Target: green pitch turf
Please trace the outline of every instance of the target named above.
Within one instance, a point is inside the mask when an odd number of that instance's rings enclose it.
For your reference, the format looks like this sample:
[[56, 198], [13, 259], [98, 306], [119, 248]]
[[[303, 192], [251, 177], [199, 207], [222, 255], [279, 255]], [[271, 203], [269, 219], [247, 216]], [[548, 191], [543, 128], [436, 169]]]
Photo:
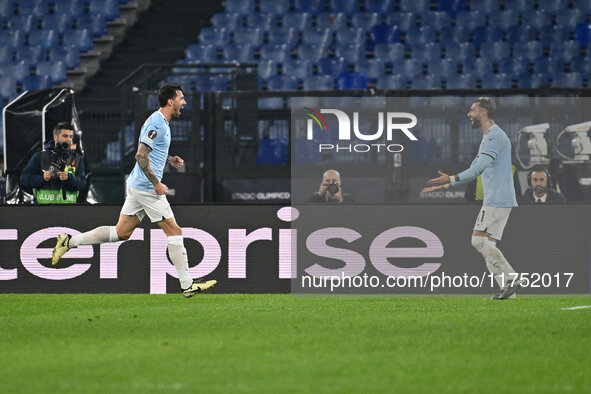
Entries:
[[591, 297], [521, 298], [505, 301], [492, 301], [479, 297], [313, 298], [295, 298], [289, 295], [217, 295], [212, 293], [185, 299], [177, 295], [0, 295], [0, 393], [42, 393], [107, 392], [111, 393], [230, 392], [428, 392], [470, 393], [541, 392], [591, 392], [591, 309], [565, 310], [560, 308], [591, 304]]

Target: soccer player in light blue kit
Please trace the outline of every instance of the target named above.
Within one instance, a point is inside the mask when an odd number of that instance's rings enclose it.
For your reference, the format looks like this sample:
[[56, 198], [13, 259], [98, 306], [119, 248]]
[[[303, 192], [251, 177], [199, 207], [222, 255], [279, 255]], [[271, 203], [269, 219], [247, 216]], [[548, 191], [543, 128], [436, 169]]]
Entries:
[[440, 171], [438, 178], [430, 179], [427, 183], [434, 186], [423, 189], [424, 193], [467, 183], [471, 181], [480, 175], [482, 180], [484, 195], [483, 205], [478, 215], [472, 237], [472, 245], [485, 259], [487, 267], [502, 290], [492, 299], [506, 299], [512, 296], [521, 286], [520, 281], [515, 280], [517, 275], [514, 270], [497, 247], [495, 242], [500, 241], [512, 207], [517, 207], [511, 164], [511, 143], [504, 131], [493, 121], [496, 105], [493, 99], [486, 97], [479, 97], [472, 105], [468, 114], [473, 128], [480, 129], [483, 135], [482, 141], [477, 155], [468, 169], [456, 175], [450, 176]]
[[180, 157], [168, 155], [171, 138], [169, 123], [173, 117], [178, 119], [181, 110], [186, 103], [181, 86], [168, 84], [161, 87], [159, 91], [160, 109], [154, 112], [145, 122], [141, 130], [136, 157], [136, 163], [127, 181], [126, 199], [116, 226], [102, 226], [88, 232], [74, 236], [65, 233], [59, 235], [52, 256], [52, 265], [56, 265], [63, 255], [70, 249], [81, 245], [106, 243], [129, 239], [134, 230], [146, 215], [163, 230], [167, 237], [167, 247], [169, 256], [176, 269], [184, 297], [189, 298], [212, 287], [216, 284], [215, 280], [204, 281], [192, 279], [189, 273], [187, 254], [183, 243], [182, 230], [178, 225], [165, 195], [169, 189], [161, 181], [166, 162], [176, 168], [182, 167], [184, 162]]

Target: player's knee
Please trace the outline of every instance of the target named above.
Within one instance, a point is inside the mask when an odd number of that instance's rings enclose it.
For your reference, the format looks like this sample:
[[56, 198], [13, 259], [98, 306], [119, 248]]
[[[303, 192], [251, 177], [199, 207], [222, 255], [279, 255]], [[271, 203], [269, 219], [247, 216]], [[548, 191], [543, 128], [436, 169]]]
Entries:
[[480, 253], [484, 253], [486, 246], [486, 237], [480, 236], [474, 236], [474, 234], [471, 238], [471, 243], [474, 248]]
[[119, 239], [120, 240], [125, 241], [123, 240], [127, 240], [131, 237], [133, 230], [131, 231], [127, 230], [123, 230], [118, 228], [116, 230], [117, 236]]

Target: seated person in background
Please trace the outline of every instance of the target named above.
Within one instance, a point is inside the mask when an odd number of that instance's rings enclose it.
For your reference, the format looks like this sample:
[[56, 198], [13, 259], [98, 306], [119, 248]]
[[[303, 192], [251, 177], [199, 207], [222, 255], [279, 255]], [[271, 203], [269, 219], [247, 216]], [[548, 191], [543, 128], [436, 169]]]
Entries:
[[529, 188], [517, 199], [518, 203], [550, 203], [565, 202], [566, 200], [562, 194], [554, 190], [553, 191], [552, 179], [546, 168], [533, 168], [527, 176]]
[[349, 195], [342, 192], [340, 175], [338, 171], [332, 169], [326, 171], [323, 175], [319, 190], [306, 200], [306, 203], [355, 203], [355, 199]]
[[68, 123], [62, 122], [55, 126], [53, 132], [53, 140], [45, 143], [46, 150], [34, 154], [20, 176], [20, 185], [33, 190], [35, 201], [40, 204], [53, 203], [76, 203], [79, 191], [85, 188], [86, 180], [82, 156], [71, 148], [73, 136], [73, 127]]

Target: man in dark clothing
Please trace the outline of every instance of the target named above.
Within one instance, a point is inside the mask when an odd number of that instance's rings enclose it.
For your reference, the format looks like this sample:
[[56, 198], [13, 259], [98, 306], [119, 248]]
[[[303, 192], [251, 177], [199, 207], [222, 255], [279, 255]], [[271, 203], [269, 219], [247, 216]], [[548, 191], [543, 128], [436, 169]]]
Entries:
[[322, 181], [319, 188], [319, 191], [311, 196], [306, 200], [306, 203], [356, 203], [355, 199], [349, 195], [342, 192], [340, 174], [335, 170], [330, 169], [326, 171], [323, 175]]
[[40, 204], [53, 203], [63, 204], [68, 203], [77, 203], [78, 193], [86, 186], [86, 176], [82, 156], [75, 151], [71, 149], [73, 136], [73, 128], [69, 123], [57, 123], [53, 131], [53, 139], [44, 144], [45, 150], [34, 154], [21, 174], [20, 181], [21, 186], [32, 189], [36, 202]]
[[528, 184], [529, 188], [518, 198], [518, 203], [561, 203], [566, 201], [565, 197], [560, 193], [552, 189], [552, 179], [547, 170], [543, 168], [539, 168], [531, 171], [528, 175]]

